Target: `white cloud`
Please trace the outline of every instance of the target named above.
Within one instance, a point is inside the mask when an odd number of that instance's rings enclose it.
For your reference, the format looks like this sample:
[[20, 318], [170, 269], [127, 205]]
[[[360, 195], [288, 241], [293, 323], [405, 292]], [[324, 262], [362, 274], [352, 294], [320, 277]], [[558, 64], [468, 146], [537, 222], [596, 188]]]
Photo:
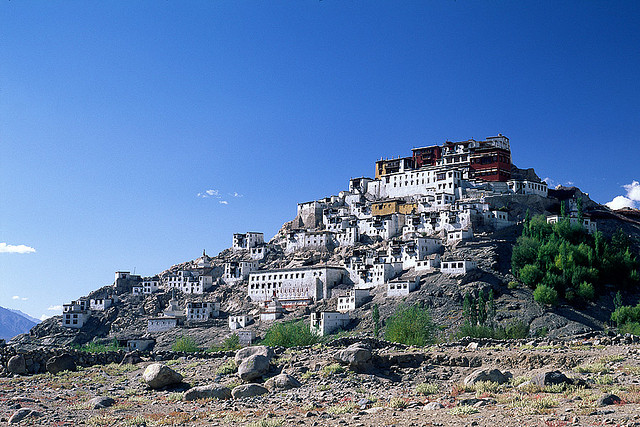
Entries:
[[47, 310], [52, 311], [61, 311], [63, 307], [61, 306], [63, 305], [52, 305], [47, 308]]
[[11, 245], [4, 242], [0, 242], [0, 253], [22, 253], [20, 254], [29, 253], [33, 253], [37, 251], [33, 248], [25, 245]]
[[214, 189], [210, 189], [203, 192], [197, 194], [197, 197], [206, 198], [213, 197], [220, 198], [219, 191]]
[[640, 203], [640, 183], [634, 180], [631, 184], [621, 186], [626, 190], [626, 196], [617, 196], [611, 201], [605, 204], [610, 208], [614, 210], [619, 209], [626, 207], [633, 208], [637, 208]]
[[232, 197], [236, 197], [238, 198], [243, 197], [243, 195], [236, 192], [234, 192], [230, 194]]
[[26, 301], [29, 299], [26, 297], [21, 297], [17, 295], [16, 295], [12, 296], [13, 301], [14, 300], [19, 300]]
[[229, 203], [228, 201], [224, 200], [220, 200], [219, 203], [221, 204], [228, 205]]
[[18, 296], [13, 296], [12, 299], [14, 300], [18, 300], [21, 298]]

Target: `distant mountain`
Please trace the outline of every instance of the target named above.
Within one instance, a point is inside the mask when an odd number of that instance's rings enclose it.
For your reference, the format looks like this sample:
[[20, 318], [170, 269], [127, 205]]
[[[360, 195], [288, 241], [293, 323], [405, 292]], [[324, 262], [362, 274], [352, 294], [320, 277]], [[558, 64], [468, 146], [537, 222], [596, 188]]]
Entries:
[[22, 314], [18, 314], [11, 310], [1, 307], [0, 308], [0, 339], [5, 339], [7, 341], [17, 335], [28, 332], [32, 327], [36, 325], [36, 322], [30, 320]]
[[39, 319], [37, 319], [21, 311], [16, 309], [7, 309], [11, 311], [13, 311], [12, 312], [22, 316], [31, 321], [37, 324], [41, 322], [41, 320]]

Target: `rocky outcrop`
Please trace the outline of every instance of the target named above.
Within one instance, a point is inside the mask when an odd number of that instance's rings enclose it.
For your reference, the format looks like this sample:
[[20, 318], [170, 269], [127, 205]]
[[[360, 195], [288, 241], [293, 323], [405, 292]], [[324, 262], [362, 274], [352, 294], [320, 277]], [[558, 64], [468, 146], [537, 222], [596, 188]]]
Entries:
[[18, 374], [22, 375], [27, 373], [26, 364], [24, 355], [20, 354], [14, 356], [10, 358], [7, 364], [7, 371], [12, 374]]
[[464, 385], [471, 385], [480, 382], [485, 382], [487, 381], [496, 383], [501, 384], [507, 383], [512, 376], [511, 372], [503, 372], [498, 369], [477, 369], [464, 379]]
[[63, 371], [76, 371], [76, 364], [75, 359], [72, 355], [68, 354], [63, 354], [58, 356], [55, 356], [48, 360], [46, 364], [46, 369], [49, 373], [56, 374]]

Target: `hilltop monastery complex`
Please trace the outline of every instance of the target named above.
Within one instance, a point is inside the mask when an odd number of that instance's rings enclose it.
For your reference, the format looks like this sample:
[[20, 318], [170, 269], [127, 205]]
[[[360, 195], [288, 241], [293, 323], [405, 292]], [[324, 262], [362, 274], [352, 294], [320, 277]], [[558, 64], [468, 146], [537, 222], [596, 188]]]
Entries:
[[[80, 329], [94, 311], [104, 310], [117, 302], [119, 293], [126, 292], [143, 297], [159, 291], [180, 291], [189, 297], [185, 307], [179, 307], [173, 298], [161, 317], [148, 318], [148, 331], [152, 333], [178, 327], [186, 322], [205, 322], [220, 315], [222, 302], [208, 298], [207, 294], [221, 284], [233, 285], [243, 289], [259, 310], [259, 319], [244, 313], [228, 313], [229, 328], [246, 344], [255, 338], [252, 322], [268, 322], [281, 317], [284, 312], [337, 296], [336, 311], [311, 312], [311, 330], [321, 336], [348, 325], [349, 313], [368, 300], [370, 290], [382, 286], [389, 298], [405, 296], [417, 288], [423, 275], [430, 273], [457, 275], [467, 274], [478, 267], [475, 259], [444, 259], [445, 248], [474, 238], [475, 233], [498, 230], [515, 224], [518, 218], [511, 218], [506, 210], [496, 208], [492, 200], [519, 195], [547, 198], [549, 188], [532, 171], [521, 170], [512, 165], [510, 143], [506, 136], [498, 135], [482, 141], [468, 140], [412, 149], [411, 156], [376, 161], [374, 178], [361, 177], [351, 179], [347, 190], [330, 197], [298, 204], [296, 216], [268, 243], [261, 232], [233, 234], [231, 250], [234, 261], [220, 262], [203, 253], [189, 268], [153, 277], [141, 277], [125, 272], [116, 272], [112, 294], [98, 299], [80, 299], [64, 306], [62, 326]], [[351, 256], [341, 265], [318, 264], [292, 268], [269, 269], [265, 262], [267, 255], [278, 250], [286, 255], [308, 250], [331, 251], [341, 247], [352, 247]], [[596, 225], [585, 218], [584, 226], [593, 231]]]

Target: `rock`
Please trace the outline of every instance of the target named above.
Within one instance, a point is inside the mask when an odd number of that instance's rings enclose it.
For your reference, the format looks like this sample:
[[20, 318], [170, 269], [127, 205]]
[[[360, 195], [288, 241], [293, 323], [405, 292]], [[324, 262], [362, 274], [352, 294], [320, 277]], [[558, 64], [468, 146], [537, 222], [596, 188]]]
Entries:
[[471, 350], [477, 350], [478, 348], [478, 343], [476, 342], [470, 342], [466, 347], [466, 349]]
[[244, 381], [248, 382], [260, 378], [269, 371], [269, 359], [265, 356], [261, 354], [254, 354], [244, 359], [238, 367], [238, 376]]
[[76, 371], [76, 364], [75, 359], [72, 355], [68, 354], [63, 354], [59, 356], [54, 356], [49, 359], [46, 363], [46, 369], [49, 373], [56, 374], [63, 371]]
[[464, 385], [469, 385], [474, 384], [481, 381], [489, 381], [501, 384], [508, 382], [511, 377], [512, 379], [512, 373], [505, 371], [504, 373], [497, 369], [477, 369], [464, 379]]
[[250, 384], [246, 384], [238, 386], [233, 389], [231, 393], [234, 399], [238, 399], [247, 397], [251, 397], [259, 395], [268, 393], [268, 389], [258, 384], [252, 383]]
[[597, 404], [597, 406], [607, 406], [619, 403], [623, 402], [622, 401], [619, 397], [613, 394], [607, 393], [606, 393], [598, 399]]
[[129, 352], [124, 355], [124, 356], [121, 362], [120, 361], [120, 365], [130, 364], [134, 365], [143, 362], [143, 360], [138, 353], [139, 352]]
[[88, 401], [88, 405], [89, 405], [91, 409], [100, 409], [107, 408], [111, 406], [115, 403], [115, 400], [109, 397], [102, 396], [98, 396]]
[[271, 347], [263, 346], [252, 346], [243, 348], [237, 351], [235, 355], [235, 359], [236, 365], [240, 365], [243, 361], [253, 355], [261, 355], [267, 358], [269, 363], [274, 356], [274, 352]]
[[40, 413], [36, 411], [29, 408], [21, 408], [16, 411], [8, 420], [8, 424], [16, 424], [23, 420], [27, 418], [34, 418], [42, 416]]
[[301, 383], [297, 379], [290, 375], [284, 373], [271, 378], [265, 382], [265, 387], [271, 391], [282, 390], [288, 390], [294, 388], [300, 387]]
[[12, 374], [18, 374], [22, 375], [27, 373], [26, 364], [25, 360], [24, 355], [20, 354], [14, 356], [10, 358], [7, 364], [7, 371]]
[[160, 363], [153, 363], [147, 367], [143, 375], [144, 382], [150, 387], [154, 389], [159, 389], [170, 385], [179, 384], [183, 379], [182, 375], [176, 372], [167, 366]]
[[441, 403], [437, 402], [429, 402], [429, 403], [425, 405], [423, 409], [426, 410], [436, 410], [441, 409], [444, 407]]
[[371, 365], [372, 354], [370, 349], [363, 343], [355, 343], [345, 349], [337, 351], [333, 356], [336, 361], [342, 364], [349, 365], [350, 368], [357, 371], [363, 371], [368, 369]]
[[532, 378], [530, 382], [535, 385], [542, 388], [549, 385], [553, 385], [565, 383], [571, 384], [573, 382], [561, 372], [556, 370], [557, 371], [549, 371], [537, 374]]
[[191, 401], [199, 399], [203, 399], [212, 398], [223, 400], [230, 399], [232, 396], [231, 390], [229, 388], [222, 386], [218, 384], [210, 384], [212, 385], [201, 386], [192, 388], [184, 393], [184, 400]]

